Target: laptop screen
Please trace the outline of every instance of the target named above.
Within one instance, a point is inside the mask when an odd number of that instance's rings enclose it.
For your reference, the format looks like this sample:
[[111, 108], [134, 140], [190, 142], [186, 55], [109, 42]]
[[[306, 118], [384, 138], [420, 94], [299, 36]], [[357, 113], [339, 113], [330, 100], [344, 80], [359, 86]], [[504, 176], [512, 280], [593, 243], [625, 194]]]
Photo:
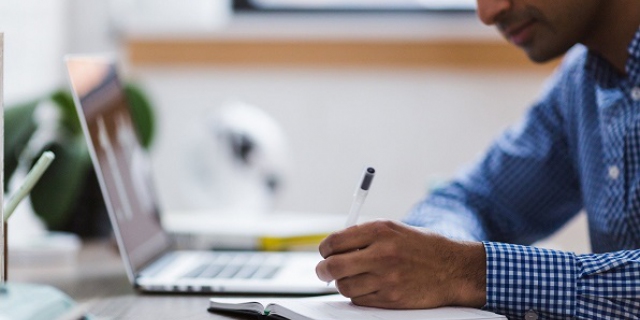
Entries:
[[168, 249], [170, 242], [168, 235], [162, 230], [155, 193], [151, 181], [151, 168], [148, 156], [139, 141], [133, 124], [129, 105], [116, 69], [115, 60], [108, 57], [67, 57], [66, 62], [77, 111], [85, 134], [93, 162], [122, 256], [128, 269], [129, 276], [134, 277], [138, 270], [152, 259]]

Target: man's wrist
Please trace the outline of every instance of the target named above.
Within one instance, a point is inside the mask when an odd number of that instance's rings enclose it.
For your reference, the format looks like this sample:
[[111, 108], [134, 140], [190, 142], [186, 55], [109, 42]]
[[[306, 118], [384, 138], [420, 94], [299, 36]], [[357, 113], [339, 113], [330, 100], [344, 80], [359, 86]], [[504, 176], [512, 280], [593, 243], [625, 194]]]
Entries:
[[453, 270], [455, 270], [453, 276], [455, 285], [452, 289], [458, 292], [453, 296], [457, 297], [453, 304], [457, 305], [480, 308], [486, 304], [486, 252], [483, 244], [479, 242], [457, 242], [456, 247], [459, 247], [459, 259], [456, 259], [456, 265]]

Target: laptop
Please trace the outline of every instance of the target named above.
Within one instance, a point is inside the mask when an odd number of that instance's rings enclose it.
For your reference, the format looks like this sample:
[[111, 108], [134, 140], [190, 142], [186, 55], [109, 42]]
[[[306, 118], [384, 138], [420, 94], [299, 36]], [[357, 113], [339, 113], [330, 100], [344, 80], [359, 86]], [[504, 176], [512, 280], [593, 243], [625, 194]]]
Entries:
[[335, 287], [319, 280], [315, 273], [315, 265], [322, 259], [318, 252], [272, 252], [196, 250], [174, 250], [171, 238], [161, 225], [159, 207], [151, 179], [151, 167], [148, 155], [141, 145], [136, 134], [129, 106], [117, 71], [116, 58], [108, 56], [73, 56], [65, 57], [71, 89], [80, 121], [86, 138], [95, 171], [97, 175], [113, 229], [129, 280], [137, 290], [144, 292], [214, 292], [276, 294], [317, 294], [338, 292]]

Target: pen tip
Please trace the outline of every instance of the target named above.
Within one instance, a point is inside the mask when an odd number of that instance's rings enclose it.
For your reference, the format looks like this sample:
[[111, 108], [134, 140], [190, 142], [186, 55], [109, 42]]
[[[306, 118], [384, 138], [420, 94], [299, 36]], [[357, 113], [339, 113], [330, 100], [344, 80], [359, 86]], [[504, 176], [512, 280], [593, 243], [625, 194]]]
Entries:
[[363, 190], [369, 190], [372, 180], [374, 176], [375, 171], [372, 167], [368, 167], [365, 172], [363, 178], [360, 188]]

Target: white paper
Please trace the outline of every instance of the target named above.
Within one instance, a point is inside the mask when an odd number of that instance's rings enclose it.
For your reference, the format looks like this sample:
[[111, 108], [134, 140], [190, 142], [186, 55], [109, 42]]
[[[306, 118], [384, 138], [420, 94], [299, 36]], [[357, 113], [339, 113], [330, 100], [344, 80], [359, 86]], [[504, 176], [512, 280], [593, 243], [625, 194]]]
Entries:
[[349, 299], [338, 294], [334, 295], [328, 295], [309, 298], [261, 298], [257, 299], [247, 298], [211, 298], [212, 301], [227, 303], [259, 302], [264, 306], [271, 304], [276, 304], [282, 308], [272, 306], [272, 310], [276, 310], [279, 315], [282, 310], [282, 315], [286, 316], [288, 310], [311, 319], [323, 319], [327, 320], [338, 319], [383, 320], [395, 320], [399, 319], [408, 320], [428, 319], [449, 320], [474, 320], [506, 319], [505, 317], [489, 312], [477, 309], [457, 307], [448, 307], [432, 309], [402, 310], [398, 310], [363, 307], [357, 306], [351, 303]]

